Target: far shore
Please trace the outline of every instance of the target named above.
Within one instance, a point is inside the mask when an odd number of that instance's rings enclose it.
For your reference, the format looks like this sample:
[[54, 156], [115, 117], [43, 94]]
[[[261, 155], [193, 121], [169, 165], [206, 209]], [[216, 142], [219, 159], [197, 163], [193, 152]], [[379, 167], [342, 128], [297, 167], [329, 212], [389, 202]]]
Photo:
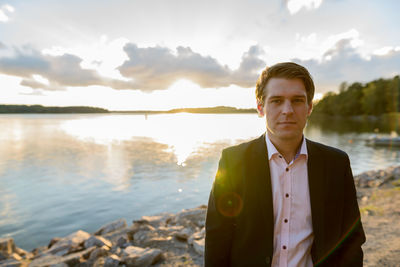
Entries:
[[[28, 105], [4, 105], [0, 104], [0, 115], [3, 114], [138, 114], [142, 115], [163, 114], [189, 113], [198, 114], [257, 114], [257, 110], [254, 108], [241, 109], [227, 106], [205, 107], [201, 108], [178, 108], [167, 110], [126, 110], [128, 111], [120, 110], [109, 110], [97, 107], [81, 106], [68, 106], [64, 107], [56, 106]], [[380, 119], [393, 120], [400, 120], [400, 112], [395, 112], [378, 115], [360, 115], [350, 116], [330, 115], [313, 112], [310, 117], [311, 120], [329, 119], [330, 120], [341, 120], [368, 121], [372, 122], [382, 120]]]

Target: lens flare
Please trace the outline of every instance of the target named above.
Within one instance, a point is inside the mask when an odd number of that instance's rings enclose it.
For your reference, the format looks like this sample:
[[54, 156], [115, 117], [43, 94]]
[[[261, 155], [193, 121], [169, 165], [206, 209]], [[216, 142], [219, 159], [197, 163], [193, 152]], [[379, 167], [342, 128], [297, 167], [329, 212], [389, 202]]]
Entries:
[[324, 262], [328, 257], [338, 249], [340, 248], [340, 247], [346, 239], [350, 237], [352, 233], [356, 230], [360, 222], [361, 224], [361, 220], [360, 215], [353, 223], [351, 226], [343, 236], [334, 247], [330, 250], [314, 264], [314, 266], [318, 266]]
[[242, 210], [243, 204], [243, 202], [240, 196], [236, 193], [232, 192], [228, 192], [220, 196], [217, 201], [217, 208], [219, 212], [223, 215], [227, 217], [234, 217], [239, 215]]

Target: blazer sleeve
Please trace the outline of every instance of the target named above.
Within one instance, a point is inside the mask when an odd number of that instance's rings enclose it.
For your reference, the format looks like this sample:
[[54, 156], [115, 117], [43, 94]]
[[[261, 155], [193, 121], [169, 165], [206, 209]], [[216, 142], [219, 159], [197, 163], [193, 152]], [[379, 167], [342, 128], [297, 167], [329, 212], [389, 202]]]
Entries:
[[230, 216], [234, 203], [234, 199], [232, 199], [233, 192], [230, 183], [227, 154], [225, 150], [223, 150], [218, 169], [209, 198], [206, 220], [205, 253], [204, 261], [205, 267], [219, 267], [230, 266], [230, 256], [232, 243], [233, 229], [234, 225], [232, 216]]
[[337, 251], [336, 258], [339, 266], [353, 266], [351, 267], [363, 266], [363, 252], [361, 246], [366, 240], [365, 234], [362, 226], [359, 208], [357, 201], [356, 190], [348, 156], [346, 156], [346, 171], [344, 179], [344, 206], [342, 226], [342, 233], [343, 241], [339, 246]]

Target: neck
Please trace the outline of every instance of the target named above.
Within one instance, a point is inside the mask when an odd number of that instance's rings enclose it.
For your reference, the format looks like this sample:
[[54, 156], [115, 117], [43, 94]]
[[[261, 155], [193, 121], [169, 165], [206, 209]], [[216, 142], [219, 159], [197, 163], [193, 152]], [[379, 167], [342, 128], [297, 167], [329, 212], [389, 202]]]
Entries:
[[279, 138], [268, 132], [268, 136], [273, 145], [274, 145], [279, 152], [284, 158], [287, 163], [290, 163], [294, 158], [301, 145], [303, 137], [302, 135], [298, 137], [285, 139]]

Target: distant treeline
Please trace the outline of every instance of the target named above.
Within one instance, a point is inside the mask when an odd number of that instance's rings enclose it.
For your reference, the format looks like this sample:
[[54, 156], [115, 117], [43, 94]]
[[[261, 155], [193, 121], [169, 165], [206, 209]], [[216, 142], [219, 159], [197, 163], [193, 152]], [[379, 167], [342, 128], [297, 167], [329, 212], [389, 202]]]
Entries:
[[398, 75], [391, 79], [379, 79], [363, 84], [357, 82], [348, 86], [346, 83], [341, 83], [339, 93], [328, 92], [314, 107], [313, 114], [339, 115], [342, 116], [369, 115], [381, 115], [387, 113], [400, 112], [400, 79]]
[[217, 106], [217, 107], [197, 108], [187, 108], [173, 109], [168, 111], [167, 113], [178, 113], [182, 112], [195, 113], [257, 113], [257, 109], [240, 109], [232, 107], [222, 106]]
[[195, 108], [183, 108], [173, 109], [166, 111], [137, 110], [135, 111], [112, 111], [110, 112], [117, 113], [122, 113], [143, 114], [155, 114], [176, 113], [180, 113], [184, 112], [189, 113], [201, 113], [205, 114], [232, 113], [257, 113], [257, 109], [240, 109], [233, 107], [221, 106], [217, 106], [217, 107]]
[[55, 107], [48, 107], [40, 105], [0, 105], [0, 113], [108, 113], [109, 111], [105, 109], [92, 107], [82, 106]]

